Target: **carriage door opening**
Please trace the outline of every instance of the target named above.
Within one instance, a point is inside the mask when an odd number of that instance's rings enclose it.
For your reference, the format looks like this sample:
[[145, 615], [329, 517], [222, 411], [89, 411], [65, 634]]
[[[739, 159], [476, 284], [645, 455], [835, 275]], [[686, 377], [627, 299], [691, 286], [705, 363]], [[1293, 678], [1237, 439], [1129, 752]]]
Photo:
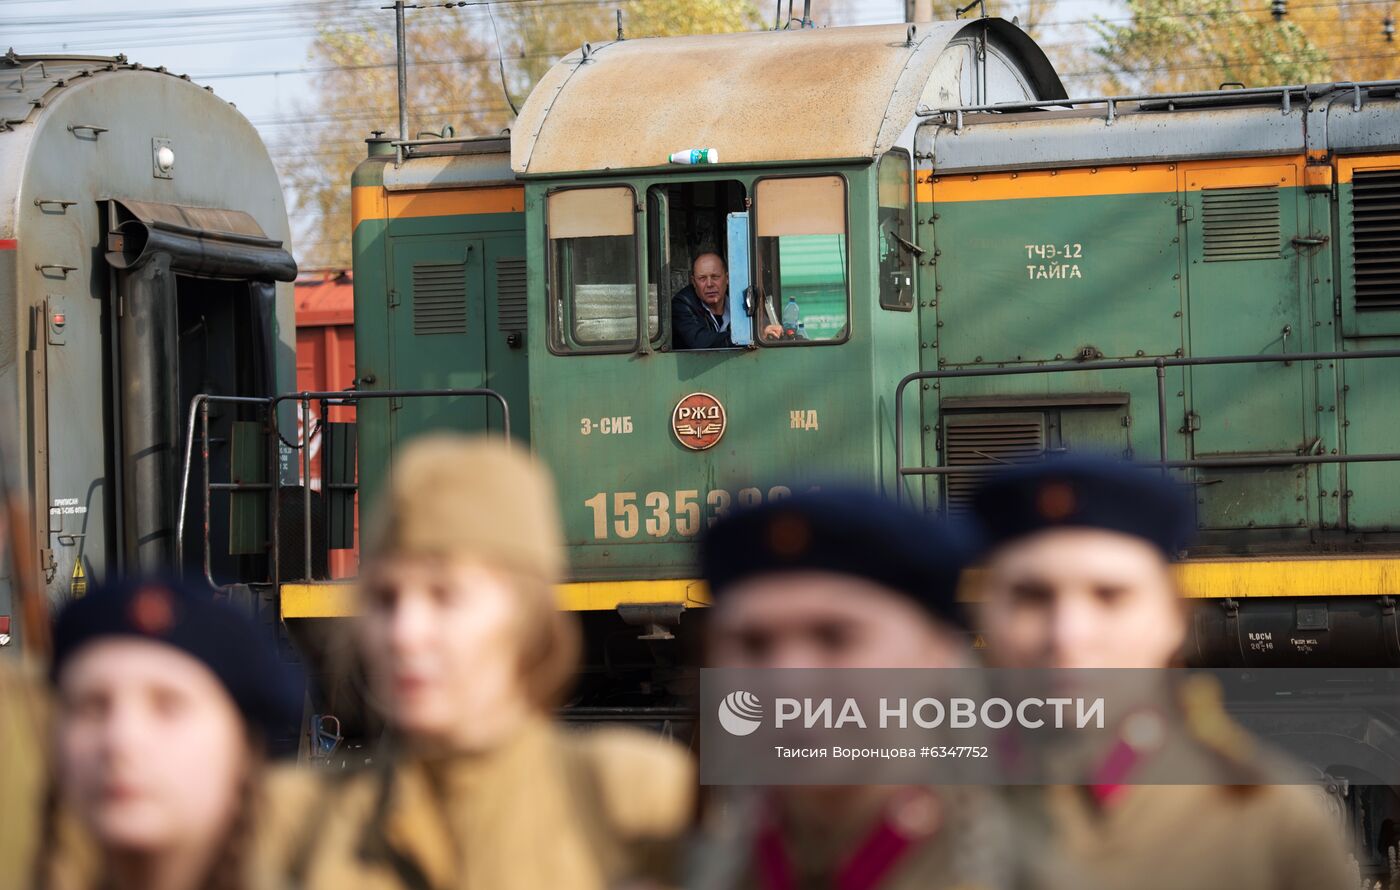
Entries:
[[[127, 571], [167, 570], [179, 560], [192, 577], [204, 573], [204, 533], [208, 529], [210, 572], [217, 582], [266, 575], [267, 492], [211, 491], [208, 517], [204, 514], [202, 463], [196, 446], [187, 489], [181, 484], [190, 402], [196, 394], [266, 398], [275, 393], [275, 282], [295, 279], [295, 263], [280, 241], [267, 238], [253, 218], [243, 212], [124, 200], [107, 201], [107, 261], [117, 272], [110, 341], [113, 345], [113, 414], [121, 429], [110, 458], [122, 492], [116, 511], [121, 543], [118, 566]], [[211, 483], [271, 481], [270, 449], [257, 406], [210, 404], [209, 418]], [[176, 554], [176, 528], [182, 492], [186, 501], [182, 552]]]
[[[1308, 363], [1286, 361], [1286, 354], [1309, 350], [1312, 331], [1303, 323], [1299, 258], [1292, 239], [1299, 234], [1299, 171], [1294, 164], [1260, 165], [1226, 169], [1183, 168], [1181, 217], [1186, 243], [1190, 355], [1196, 358], [1232, 355], [1278, 356], [1278, 362], [1189, 367], [1189, 407], [1182, 428], [1191, 435], [1194, 458], [1294, 457], [1308, 450]], [[1205, 529], [1294, 528], [1308, 524], [1308, 469], [1301, 465], [1245, 468], [1203, 468], [1195, 471], [1199, 523]]]

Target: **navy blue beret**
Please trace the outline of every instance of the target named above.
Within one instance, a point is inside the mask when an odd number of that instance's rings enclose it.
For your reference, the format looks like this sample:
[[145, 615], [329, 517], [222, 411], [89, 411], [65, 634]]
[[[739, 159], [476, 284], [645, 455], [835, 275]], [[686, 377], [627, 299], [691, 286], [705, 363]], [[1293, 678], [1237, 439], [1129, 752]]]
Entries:
[[851, 490], [809, 492], [758, 506], [738, 509], [718, 521], [700, 543], [701, 571], [717, 601], [734, 583], [762, 574], [803, 571], [831, 572], [863, 578], [910, 597], [936, 617], [960, 626], [967, 622], [956, 599], [959, 576], [974, 549], [964, 528], [897, 505], [870, 492]]
[[278, 659], [269, 630], [260, 630], [242, 613], [215, 598], [208, 586], [169, 578], [133, 578], [98, 585], [87, 595], [68, 604], [59, 615], [54, 626], [52, 676], [56, 681], [69, 659], [94, 640], [116, 637], [130, 637], [165, 644], [189, 655], [206, 665], [225, 687], [250, 725], [266, 733], [278, 732], [299, 723], [305, 690], [300, 671]]
[[1068, 526], [1107, 529], [1146, 539], [1171, 559], [1194, 538], [1195, 526], [1192, 504], [1183, 486], [1162, 477], [1160, 471], [1150, 466], [1084, 457], [1068, 457], [1010, 469], [987, 479], [974, 495], [971, 506], [986, 545], [992, 547], [1045, 529]]

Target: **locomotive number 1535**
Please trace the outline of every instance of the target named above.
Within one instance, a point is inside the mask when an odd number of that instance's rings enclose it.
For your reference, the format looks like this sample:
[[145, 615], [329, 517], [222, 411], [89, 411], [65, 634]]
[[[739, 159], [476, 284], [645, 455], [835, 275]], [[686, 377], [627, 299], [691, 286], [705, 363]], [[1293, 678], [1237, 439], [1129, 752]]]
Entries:
[[787, 486], [773, 486], [765, 491], [756, 487], [742, 488], [734, 495], [722, 488], [703, 492], [699, 490], [657, 491], [639, 493], [631, 491], [600, 492], [582, 502], [592, 513], [592, 534], [595, 541], [635, 539], [640, 534], [651, 538], [663, 538], [675, 535], [690, 538], [711, 525], [733, 505], [750, 506], [787, 497], [792, 493]]

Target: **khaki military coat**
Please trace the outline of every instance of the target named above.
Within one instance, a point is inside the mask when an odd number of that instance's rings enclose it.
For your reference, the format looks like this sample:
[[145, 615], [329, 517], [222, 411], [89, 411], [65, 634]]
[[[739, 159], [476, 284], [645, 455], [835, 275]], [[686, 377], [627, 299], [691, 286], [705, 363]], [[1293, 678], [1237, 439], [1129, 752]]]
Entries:
[[[857, 879], [873, 890], [1079, 890], [1083, 886], [1045, 844], [1048, 837], [1035, 811], [1018, 807], [996, 789], [969, 787], [898, 789], [862, 803], [859, 794], [841, 805], [814, 805], [801, 826], [790, 822], [777, 831], [792, 880], [791, 890], [831, 890], [838, 885], [837, 876], [857, 857], [883, 822], [908, 839], [907, 849], [884, 864], [880, 856], [871, 857], [871, 868], [861, 871]], [[718, 795], [706, 817], [706, 830], [688, 860], [685, 884], [687, 890], [775, 890], [764, 877], [758, 835], [772, 829], [773, 801], [782, 789], [732, 789]]]
[[1359, 884], [1338, 825], [1313, 787], [1285, 785], [1221, 786], [1142, 785], [1119, 788], [1109, 800], [1099, 805], [1080, 787], [1049, 788], [1048, 810], [1065, 852], [1098, 888], [1143, 890], [1349, 890]]
[[0, 889], [28, 887], [34, 876], [43, 828], [48, 776], [46, 728], [47, 705], [42, 685], [11, 660], [0, 658], [0, 792], [3, 796], [0, 819]]
[[668, 847], [688, 824], [693, 806], [695, 775], [689, 755], [675, 745], [644, 733], [612, 728], [570, 733], [538, 718], [501, 748], [486, 754], [432, 761], [400, 757], [355, 774], [315, 776], [287, 771], [274, 776], [268, 790], [271, 816], [259, 836], [259, 866], [270, 884], [309, 890], [541, 890], [608, 890], [639, 876], [665, 876], [673, 851]]

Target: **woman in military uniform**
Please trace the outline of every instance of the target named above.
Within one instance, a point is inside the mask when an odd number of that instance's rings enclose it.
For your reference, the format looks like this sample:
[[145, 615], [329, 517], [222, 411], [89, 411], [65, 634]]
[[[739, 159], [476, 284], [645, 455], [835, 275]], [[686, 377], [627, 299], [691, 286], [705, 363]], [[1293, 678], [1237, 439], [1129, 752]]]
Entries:
[[268, 888], [256, 873], [247, 846], [260, 809], [255, 794], [269, 734], [296, 727], [303, 687], [279, 661], [263, 634], [239, 613], [213, 600], [211, 591], [167, 580], [135, 579], [100, 588], [68, 605], [55, 624], [52, 675], [54, 683], [55, 796], [50, 803], [41, 886], [57, 890], [199, 890]]
[[[1043, 802], [1066, 851], [1100, 887], [1142, 890], [1270, 890], [1352, 888], [1358, 883], [1337, 826], [1326, 816], [1318, 791], [1301, 785], [1265, 785], [1275, 774], [1266, 755], [1226, 714], [1210, 681], [1188, 683], [1173, 697], [1127, 714], [1103, 753], [1081, 766], [1080, 785], [1046, 788]], [[1164, 668], [1176, 665], [1188, 624], [1168, 564], [1195, 532], [1191, 506], [1181, 491], [1149, 469], [1092, 460], [1066, 459], [1011, 471], [988, 481], [974, 497], [973, 508], [989, 546], [977, 591], [977, 627], [985, 633], [988, 659], [998, 666], [1018, 668]], [[1216, 776], [1210, 785], [1151, 785], [1148, 776], [1174, 775]]]
[[414, 888], [437, 890], [604, 890], [645, 871], [660, 845], [679, 834], [691, 814], [693, 772], [687, 753], [652, 736], [616, 729], [574, 733], [563, 731], [550, 717], [576, 667], [578, 631], [572, 616], [557, 609], [554, 588], [565, 572], [562, 532], [550, 478], [544, 469], [517, 447], [482, 438], [436, 435], [418, 439], [402, 451], [367, 529], [357, 636], [374, 700], [392, 727], [384, 755], [363, 773], [331, 777], [310, 790], [293, 778], [277, 792], [284, 805], [270, 855], [284, 862], [289, 883], [307, 890]]
[[[733, 513], [718, 522], [701, 544], [702, 571], [716, 603], [707, 628], [707, 667], [736, 669], [935, 669], [973, 666], [963, 612], [955, 597], [960, 573], [970, 554], [967, 538], [957, 529], [863, 491], [813, 492]], [[994, 788], [870, 785], [760, 787], [716, 795], [706, 815], [706, 843], [697, 854], [688, 886], [694, 890], [934, 890], [1003, 890], [1020, 887], [1073, 886], [1045, 853], [1034, 826], [1023, 823]]]

